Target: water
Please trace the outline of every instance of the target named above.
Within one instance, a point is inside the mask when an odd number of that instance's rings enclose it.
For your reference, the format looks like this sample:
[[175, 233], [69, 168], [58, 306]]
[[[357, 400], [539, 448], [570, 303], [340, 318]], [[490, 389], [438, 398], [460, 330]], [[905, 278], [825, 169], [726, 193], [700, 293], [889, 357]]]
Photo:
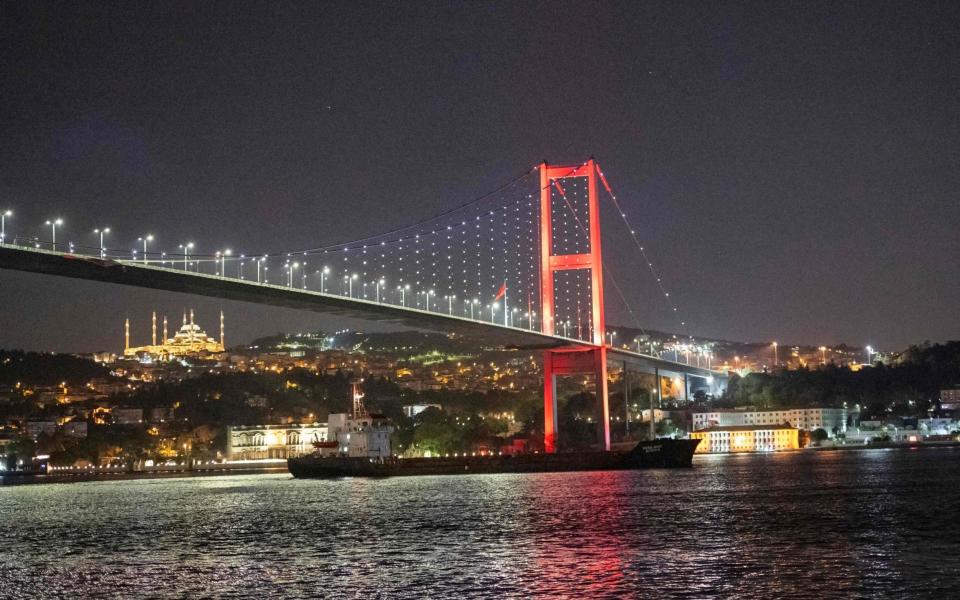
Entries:
[[0, 597], [451, 597], [551, 597], [828, 598], [956, 598], [960, 574], [960, 450], [931, 449], [697, 457], [693, 470], [400, 478], [381, 480], [308, 481], [273, 475], [57, 484], [0, 488]]

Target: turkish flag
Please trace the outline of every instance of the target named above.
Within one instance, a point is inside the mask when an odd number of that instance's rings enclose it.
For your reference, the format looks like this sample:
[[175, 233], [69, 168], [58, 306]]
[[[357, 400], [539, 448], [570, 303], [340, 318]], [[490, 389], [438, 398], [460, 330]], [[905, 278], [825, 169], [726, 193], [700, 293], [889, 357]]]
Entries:
[[496, 301], [505, 296], [507, 289], [506, 283], [504, 283], [500, 288], [496, 295], [494, 299], [494, 301]]

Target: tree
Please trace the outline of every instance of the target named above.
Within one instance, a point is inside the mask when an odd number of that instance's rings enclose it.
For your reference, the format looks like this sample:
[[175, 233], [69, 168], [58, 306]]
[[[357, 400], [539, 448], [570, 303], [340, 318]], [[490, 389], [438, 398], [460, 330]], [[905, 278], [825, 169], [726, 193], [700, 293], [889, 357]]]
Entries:
[[434, 407], [430, 407], [417, 415], [413, 439], [413, 446], [423, 452], [429, 452], [434, 455], [441, 455], [459, 451], [461, 443], [460, 433], [450, 417], [442, 411]]
[[811, 434], [811, 439], [815, 442], [819, 443], [824, 441], [829, 438], [827, 431], [822, 428], [816, 428]]

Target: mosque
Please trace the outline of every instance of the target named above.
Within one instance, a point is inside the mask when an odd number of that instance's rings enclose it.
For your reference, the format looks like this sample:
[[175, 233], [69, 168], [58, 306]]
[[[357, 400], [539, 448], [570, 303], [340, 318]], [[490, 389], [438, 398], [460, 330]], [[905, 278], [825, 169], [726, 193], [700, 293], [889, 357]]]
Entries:
[[171, 339], [167, 337], [168, 318], [163, 316], [163, 328], [162, 343], [157, 344], [157, 317], [156, 312], [152, 312], [152, 330], [151, 345], [136, 347], [130, 347], [130, 324], [129, 319], [125, 319], [124, 338], [124, 356], [129, 358], [147, 355], [156, 360], [170, 360], [183, 357], [222, 353], [225, 349], [224, 342], [224, 317], [222, 309], [220, 313], [220, 337], [219, 342], [206, 334], [194, 320], [194, 310], [190, 309], [188, 322], [186, 310], [184, 313], [182, 326]]

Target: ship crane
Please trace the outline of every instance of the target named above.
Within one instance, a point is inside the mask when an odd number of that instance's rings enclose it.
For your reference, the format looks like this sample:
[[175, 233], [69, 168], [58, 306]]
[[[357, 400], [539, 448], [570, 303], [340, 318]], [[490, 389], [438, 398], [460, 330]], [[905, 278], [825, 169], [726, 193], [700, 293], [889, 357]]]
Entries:
[[353, 418], [358, 419], [363, 418], [366, 414], [366, 410], [363, 402], [364, 394], [361, 389], [363, 378], [351, 380], [351, 392], [353, 403]]

